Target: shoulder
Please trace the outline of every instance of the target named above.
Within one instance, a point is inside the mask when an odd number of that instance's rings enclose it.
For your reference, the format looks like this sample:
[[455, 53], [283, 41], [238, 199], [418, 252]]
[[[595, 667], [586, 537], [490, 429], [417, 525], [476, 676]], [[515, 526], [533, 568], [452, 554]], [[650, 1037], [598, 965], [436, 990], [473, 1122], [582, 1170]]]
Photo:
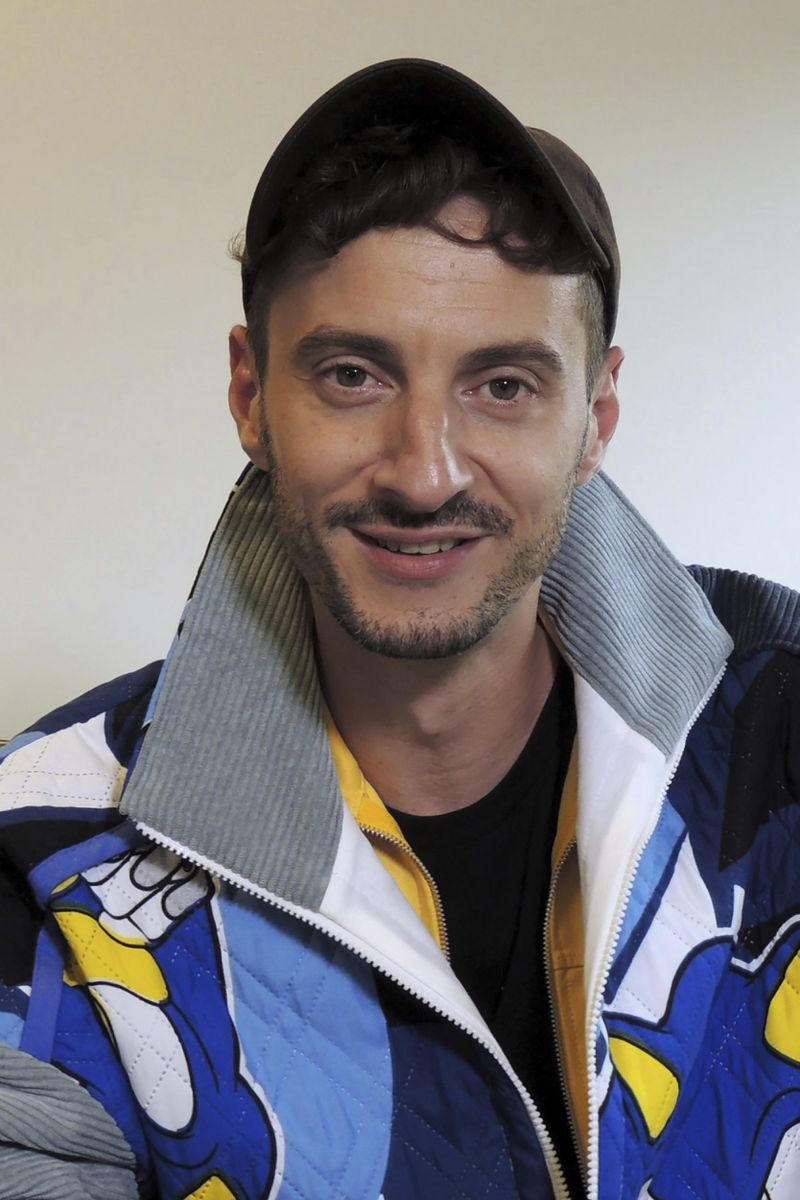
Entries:
[[771, 651], [782, 651], [800, 664], [800, 594], [789, 587], [745, 573], [701, 566], [691, 566], [689, 571], [705, 593], [716, 616], [734, 641], [733, 659], [740, 660]]
[[161, 663], [154, 662], [138, 671], [124, 675], [91, 690], [43, 717], [16, 737], [0, 751], [0, 815], [40, 807], [64, 809], [106, 807], [115, 803], [128, 765], [135, 748], [158, 677]]
[[159, 659], [134, 672], [123, 674], [84, 693], [40, 718], [24, 731], [6, 748], [6, 752], [20, 739], [53, 733], [75, 724], [83, 723], [101, 714], [118, 709], [152, 693], [163, 663]]
[[742, 809], [752, 805], [754, 796], [775, 811], [800, 802], [800, 594], [787, 587], [754, 576], [731, 571], [694, 567], [690, 570], [707, 595], [717, 617], [730, 633], [734, 644], [725, 678], [716, 698], [716, 712], [723, 711], [732, 730], [731, 775], [728, 785], [729, 804], [739, 803]]

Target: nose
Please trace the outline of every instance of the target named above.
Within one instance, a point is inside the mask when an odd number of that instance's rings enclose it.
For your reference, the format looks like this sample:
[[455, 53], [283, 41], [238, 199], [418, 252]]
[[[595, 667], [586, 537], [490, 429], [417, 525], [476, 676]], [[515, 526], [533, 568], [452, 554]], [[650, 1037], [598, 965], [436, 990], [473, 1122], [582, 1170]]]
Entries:
[[377, 490], [414, 512], [435, 512], [456, 495], [469, 489], [474, 481], [473, 471], [462, 444], [461, 425], [458, 412], [454, 413], [444, 401], [432, 401], [407, 395], [392, 407], [388, 414], [382, 451], [373, 474], [373, 483]]

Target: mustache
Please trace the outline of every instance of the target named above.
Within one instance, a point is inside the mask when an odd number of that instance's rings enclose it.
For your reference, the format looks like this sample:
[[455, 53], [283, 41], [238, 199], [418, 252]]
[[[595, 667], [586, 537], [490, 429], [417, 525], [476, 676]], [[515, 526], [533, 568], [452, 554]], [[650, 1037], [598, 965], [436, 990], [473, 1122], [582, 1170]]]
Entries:
[[328, 529], [354, 525], [390, 524], [398, 529], [411, 530], [417, 529], [455, 526], [479, 530], [483, 533], [498, 534], [508, 534], [513, 526], [513, 520], [498, 506], [476, 500], [468, 496], [455, 496], [433, 512], [413, 512], [388, 499], [378, 499], [349, 502], [338, 502], [327, 509], [325, 522]]

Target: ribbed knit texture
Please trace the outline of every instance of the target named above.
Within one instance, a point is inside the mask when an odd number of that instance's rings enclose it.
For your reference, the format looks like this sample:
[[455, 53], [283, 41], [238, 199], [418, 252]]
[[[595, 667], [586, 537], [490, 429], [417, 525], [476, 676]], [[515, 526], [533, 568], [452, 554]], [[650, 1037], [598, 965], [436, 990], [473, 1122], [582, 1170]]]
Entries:
[[[327, 885], [341, 827], [342, 807], [323, 721], [304, 587], [275, 534], [266, 476], [254, 469], [247, 472], [224, 513], [200, 570], [181, 636], [169, 661], [151, 727], [121, 804], [125, 812], [178, 845], [190, 846], [210, 861], [300, 905], [317, 909]], [[698, 585], [611, 483], [601, 475], [577, 493], [563, 545], [542, 584], [542, 599], [558, 630], [571, 665], [637, 730], [668, 754], [723, 663], [732, 644]]]
[[[122, 806], [139, 821], [223, 867], [232, 867], [252, 881], [304, 906], [318, 907], [328, 881], [342, 819], [338, 786], [325, 732], [303, 584], [279, 544], [269, 513], [269, 487], [264, 473], [252, 469], [234, 493], [211, 542], [193, 592], [180, 638], [170, 660], [155, 714]], [[258, 836], [268, 809], [271, 837]]]
[[718, 617], [735, 641], [737, 656], [746, 656], [767, 648], [800, 651], [800, 594], [787, 587], [749, 574], [694, 565], [689, 570], [708, 596]]
[[576, 492], [565, 538], [542, 583], [541, 600], [557, 627], [571, 665], [635, 729], [668, 755], [731, 650], [731, 640], [714, 615], [702, 590], [608, 477], [601, 474]]
[[0, 1200], [135, 1200], [139, 1195], [134, 1176], [134, 1157], [115, 1121], [87, 1091], [61, 1071], [22, 1052], [0, 1044]]

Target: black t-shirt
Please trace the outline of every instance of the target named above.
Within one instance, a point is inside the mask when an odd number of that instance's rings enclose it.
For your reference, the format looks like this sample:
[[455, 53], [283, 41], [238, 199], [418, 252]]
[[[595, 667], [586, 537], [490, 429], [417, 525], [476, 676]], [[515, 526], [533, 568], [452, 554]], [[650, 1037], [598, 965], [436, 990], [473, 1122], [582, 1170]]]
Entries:
[[436, 881], [446, 917], [452, 966], [531, 1094], [553, 1136], [573, 1196], [583, 1194], [559, 1076], [544, 964], [544, 920], [551, 875], [551, 856], [561, 796], [575, 732], [574, 702], [571, 673], [562, 662], [547, 701], [523, 751], [504, 778], [489, 794], [465, 809], [433, 816], [419, 816], [391, 810], [409, 843]]

